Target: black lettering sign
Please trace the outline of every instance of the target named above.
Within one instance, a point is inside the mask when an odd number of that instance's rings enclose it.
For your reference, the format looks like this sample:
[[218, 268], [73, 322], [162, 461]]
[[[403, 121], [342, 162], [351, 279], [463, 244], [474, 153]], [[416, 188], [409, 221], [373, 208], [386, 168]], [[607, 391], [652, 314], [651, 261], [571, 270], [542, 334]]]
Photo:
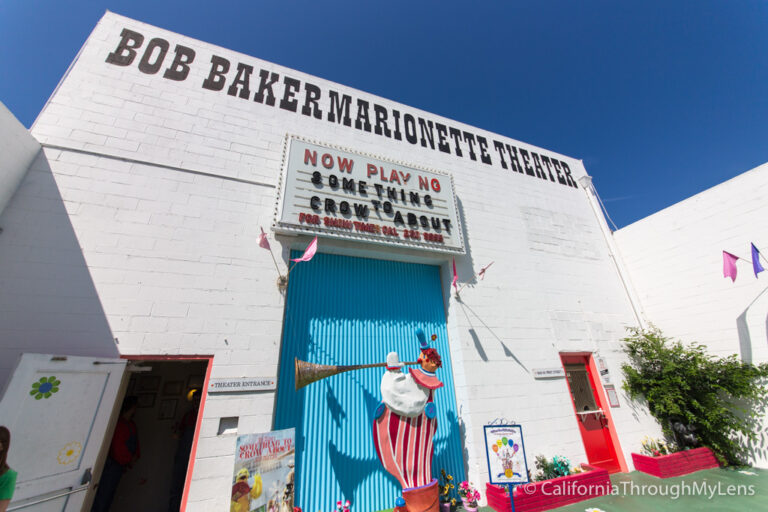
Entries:
[[[147, 74], [155, 74], [160, 70], [166, 55], [169, 48], [169, 42], [160, 38], [154, 38], [148, 43], [143, 56], [139, 63], [139, 70]], [[157, 48], [158, 52], [154, 52]]]
[[[325, 118], [328, 122], [414, 145], [419, 145], [423, 148], [475, 161], [479, 160], [486, 165], [493, 165], [495, 152], [500, 168], [572, 188], [579, 188], [568, 163], [546, 155], [532, 152], [498, 140], [492, 140], [492, 151], [484, 136], [369, 101], [330, 89], [324, 94], [322, 87], [305, 82], [290, 76], [284, 75], [265, 69], [258, 69], [258, 82], [252, 101], [271, 107], [276, 106], [279, 97], [279, 109], [319, 120], [323, 119], [323, 110], [327, 111]], [[143, 51], [137, 65], [141, 73], [155, 75], [163, 68], [172, 44], [167, 39], [153, 37], [144, 47], [145, 35], [123, 27], [117, 46], [106, 57], [106, 63], [123, 67], [132, 66], [144, 45]], [[212, 54], [207, 77], [202, 83], [202, 88], [213, 92], [224, 91], [237, 100], [250, 98], [255, 67], [248, 63], [236, 62], [231, 77], [232, 61]], [[196, 56], [192, 48], [176, 44], [172, 61], [165, 68], [162, 78], [181, 82], [188, 78]], [[310, 201], [313, 210], [335, 211], [337, 204], [325, 202], [314, 196]], [[359, 194], [365, 195], [366, 183], [358, 182]], [[351, 213], [354, 206], [346, 204], [343, 209]], [[356, 108], [354, 124], [351, 110], [354, 104]], [[313, 176], [313, 183], [319, 187], [323, 186]]]
[[211, 58], [211, 67], [208, 78], [203, 82], [202, 87], [213, 91], [219, 91], [223, 89], [226, 81], [225, 76], [229, 69], [230, 63], [227, 59], [214, 55]]
[[180, 45], [176, 45], [175, 50], [175, 56], [173, 61], [169, 67], [166, 70], [163, 76], [164, 78], [176, 81], [182, 81], [186, 79], [190, 70], [190, 65], [194, 62], [195, 54], [193, 49]]
[[121, 40], [116, 49], [106, 57], [106, 62], [108, 63], [120, 66], [129, 66], [133, 61], [137, 54], [137, 50], [143, 43], [145, 37], [141, 34], [124, 28], [121, 33]]

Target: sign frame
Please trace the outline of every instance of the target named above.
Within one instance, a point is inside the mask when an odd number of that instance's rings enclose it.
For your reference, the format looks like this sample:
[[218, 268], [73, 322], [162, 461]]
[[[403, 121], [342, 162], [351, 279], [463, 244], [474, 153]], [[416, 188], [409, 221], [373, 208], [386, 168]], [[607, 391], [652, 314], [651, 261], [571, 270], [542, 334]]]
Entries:
[[[289, 428], [258, 433], [242, 434], [237, 436], [235, 447], [235, 454], [233, 467], [232, 488], [234, 496], [235, 487], [238, 483], [238, 472], [243, 468], [247, 469], [248, 475], [246, 482], [248, 488], [247, 492], [243, 489], [239, 499], [246, 498], [248, 505], [248, 510], [252, 510], [251, 500], [266, 502], [256, 510], [265, 508], [270, 498], [268, 492], [283, 490], [284, 497], [292, 473], [293, 482], [290, 504], [291, 511], [296, 501], [296, 475], [295, 471], [296, 445], [296, 430], [293, 426]], [[260, 487], [259, 491], [256, 496], [251, 494], [251, 490], [256, 487]], [[278, 453], [272, 454], [273, 447], [277, 447]], [[257, 486], [255, 475], [259, 477]], [[280, 498], [279, 491], [275, 497]]]
[[566, 377], [565, 369], [561, 366], [562, 367], [543, 368], [531, 369], [534, 379], [540, 380], [547, 379], [557, 379]]
[[604, 385], [611, 385], [611, 377], [610, 372], [607, 365], [607, 362], [604, 357], [600, 357], [596, 357], [596, 362], [599, 374], [602, 381]]
[[[274, 232], [280, 234], [315, 236], [350, 241], [370, 243], [390, 248], [414, 249], [428, 252], [461, 255], [467, 253], [461, 217], [458, 207], [453, 176], [449, 173], [402, 161], [351, 149], [337, 145], [314, 140], [287, 132], [284, 142], [280, 176], [277, 188], [277, 198], [272, 226]], [[402, 237], [390, 238], [379, 235], [356, 231], [344, 232], [337, 228], [320, 225], [303, 225], [287, 222], [282, 218], [287, 197], [290, 153], [294, 142], [309, 144], [353, 155], [444, 177], [450, 185], [451, 198], [443, 200], [449, 202], [448, 209], [454, 215], [452, 228], [455, 235], [455, 247], [447, 247], [436, 243], [432, 245], [422, 240], [416, 241], [407, 240]], [[400, 231], [410, 229], [406, 226], [396, 228]]]
[[276, 377], [243, 377], [239, 378], [226, 378], [210, 379], [208, 385], [208, 393], [233, 393], [269, 391], [276, 391], [277, 381]]
[[610, 406], [612, 408], [616, 408], [620, 407], [620, 403], [618, 398], [618, 394], [613, 384], [606, 384], [603, 386]]
[[[489, 477], [489, 481], [492, 485], [513, 486], [526, 484], [530, 482], [528, 474], [529, 470], [527, 463], [527, 456], [525, 451], [522, 426], [518, 424], [514, 424], [512, 425], [484, 425], [484, 446], [486, 457]], [[524, 472], [524, 476], [523, 480], [517, 481], [500, 481], [496, 480], [491, 470], [490, 459], [490, 453], [491, 449], [488, 443], [488, 429], [510, 429], [519, 431], [520, 443], [520, 447], [523, 453]]]

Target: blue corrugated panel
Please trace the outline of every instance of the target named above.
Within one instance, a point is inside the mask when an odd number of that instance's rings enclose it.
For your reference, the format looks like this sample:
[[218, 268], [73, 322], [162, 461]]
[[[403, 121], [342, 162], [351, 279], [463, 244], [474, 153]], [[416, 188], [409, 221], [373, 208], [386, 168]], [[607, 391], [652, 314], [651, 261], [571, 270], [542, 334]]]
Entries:
[[441, 355], [444, 365], [436, 374], [446, 385], [434, 394], [438, 412], [438, 429], [435, 439], [434, 477], [443, 467], [459, 481], [465, 477], [439, 270], [436, 266], [318, 254], [309, 262], [299, 263], [291, 273], [287, 299], [274, 429], [296, 427], [297, 447], [297, 505], [307, 512], [331, 511], [339, 499], [349, 499], [355, 512], [371, 512], [393, 507], [401, 491], [398, 482], [386, 472], [378, 461], [372, 439], [373, 412], [380, 399], [380, 381], [384, 368], [375, 368], [348, 372], [313, 383], [297, 392], [294, 388], [294, 357], [313, 363], [343, 365], [385, 362], [387, 353], [395, 350], [403, 361], [415, 361], [420, 351], [415, 331], [421, 327], [428, 335], [437, 334], [437, 341], [431, 342]]

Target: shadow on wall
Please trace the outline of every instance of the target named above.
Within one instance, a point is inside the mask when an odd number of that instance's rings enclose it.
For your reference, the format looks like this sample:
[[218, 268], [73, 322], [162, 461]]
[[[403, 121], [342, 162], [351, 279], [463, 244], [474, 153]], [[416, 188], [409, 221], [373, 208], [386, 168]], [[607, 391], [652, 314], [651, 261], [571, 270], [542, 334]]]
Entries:
[[118, 357], [119, 353], [77, 238], [45, 153], [41, 151], [30, 167], [21, 184], [0, 217], [0, 340], [0, 397], [2, 395], [18, 359], [23, 352], [99, 357]]
[[484, 362], [488, 362], [488, 357], [478, 336], [471, 319], [469, 313], [474, 315], [487, 332], [497, 340], [501, 346], [505, 357], [513, 359], [525, 372], [531, 374], [527, 368], [507, 346], [499, 336], [483, 320], [475, 311], [459, 299], [459, 303], [465, 315], [467, 323], [471, 326], [469, 332], [479, 356]]
[[755, 440], [750, 440], [745, 438], [741, 438], [739, 444], [743, 454], [747, 456], [749, 463], [759, 467], [768, 467], [768, 427], [765, 420], [768, 413], [768, 404], [738, 402], [733, 405], [757, 411], [757, 421], [749, 421], [750, 428], [755, 434]]
[[[768, 286], [759, 292], [753, 300], [737, 318], [736, 321], [737, 331], [739, 338], [739, 343], [741, 359], [745, 362], [749, 363], [753, 363], [753, 346], [747, 316], [750, 310], [763, 296], [768, 290]], [[766, 344], [768, 344], [768, 315], [765, 322], [766, 334]]]
[[747, 309], [737, 317], [736, 321], [737, 331], [739, 339], [740, 355], [743, 362], [752, 363], [753, 359], [751, 338], [746, 318], [747, 314]]
[[[459, 219], [464, 230], [464, 240], [466, 255], [455, 258], [458, 279], [457, 286], [459, 290], [466, 288], [473, 289], [479, 282], [477, 272], [480, 272], [480, 268], [475, 269], [471, 246], [469, 242], [468, 227], [462, 201], [457, 195], [456, 201]], [[512, 359], [526, 372], [530, 373], [526, 367], [504, 343], [500, 337], [493, 330], [469, 305], [464, 302], [460, 294], [456, 298], [464, 314], [467, 322], [470, 326], [469, 333], [479, 357], [486, 363], [489, 359], [469, 314], [470, 312], [490, 335], [498, 341], [502, 348], [505, 356]], [[445, 304], [449, 303], [450, 295], [456, 293], [450, 283], [444, 296]], [[487, 268], [492, 262], [487, 261], [482, 264]]]
[[[476, 284], [477, 280], [475, 275], [474, 266], [474, 262], [468, 234], [468, 227], [462, 201], [457, 195], [456, 197], [457, 213], [463, 232], [465, 251], [465, 255], [455, 258], [456, 264], [457, 274], [459, 278], [457, 284], [460, 287], [465, 284], [472, 285]], [[447, 292], [453, 293], [453, 288], [449, 286]]]
[[[469, 465], [470, 456], [466, 441], [468, 435], [467, 426], [463, 418], [463, 413], [462, 406], [460, 406], [458, 417], [458, 423], [460, 439], [462, 439], [462, 449], [464, 465], [463, 469], [465, 475], [469, 475], [470, 470]], [[441, 470], [444, 468], [440, 468]]]
[[[484, 362], [488, 361], [487, 355], [484, 349], [474, 328], [470, 328], [468, 331], [479, 356]], [[471, 323], [468, 319], [468, 321], [471, 326]]]
[[[736, 319], [736, 323], [739, 340], [740, 355], [743, 362], [754, 364], [756, 358], [758, 363], [765, 361], [768, 344], [768, 315], [766, 315], [764, 325], [765, 339], [760, 335], [758, 343], [766, 343], [762, 347], [754, 345], [750, 328], [748, 317], [752, 308], [757, 304], [757, 311], [764, 309], [766, 303], [768, 286], [758, 293], [752, 301]], [[751, 421], [750, 425], [756, 435], [755, 440], [741, 439], [740, 445], [744, 452], [749, 458], [749, 462], [760, 467], [768, 467], [768, 406], [764, 404], [740, 404], [746, 407], [754, 407], [758, 412], [758, 421]]]

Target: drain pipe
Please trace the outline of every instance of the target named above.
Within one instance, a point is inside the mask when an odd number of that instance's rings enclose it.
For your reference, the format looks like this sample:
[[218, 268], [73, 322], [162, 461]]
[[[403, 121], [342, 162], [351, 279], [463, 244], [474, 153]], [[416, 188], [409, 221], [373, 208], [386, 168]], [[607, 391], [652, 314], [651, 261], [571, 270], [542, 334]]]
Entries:
[[613, 262], [619, 278], [624, 288], [629, 301], [638, 326], [643, 330], [647, 327], [639, 300], [628, 276], [613, 238], [613, 234], [609, 227], [598, 202], [597, 194], [592, 182], [592, 177], [586, 173], [582, 163], [582, 168], [586, 174], [577, 179], [585, 191], [589, 202], [600, 226], [609, 251], [609, 256]]

